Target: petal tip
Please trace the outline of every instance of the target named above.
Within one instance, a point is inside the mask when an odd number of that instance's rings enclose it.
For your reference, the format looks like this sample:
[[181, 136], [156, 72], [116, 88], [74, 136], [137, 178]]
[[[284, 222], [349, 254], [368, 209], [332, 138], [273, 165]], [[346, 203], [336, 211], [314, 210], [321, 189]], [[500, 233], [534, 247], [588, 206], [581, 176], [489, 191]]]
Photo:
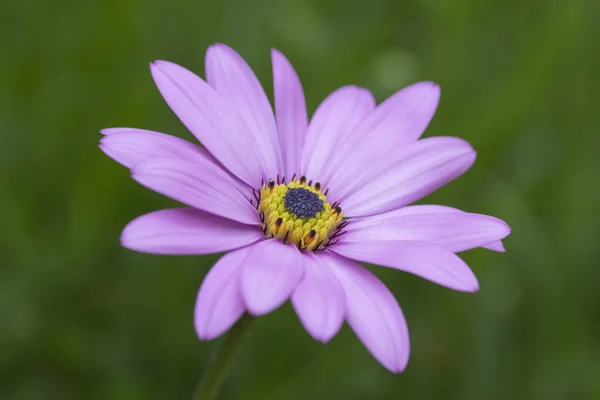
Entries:
[[258, 317], [267, 314], [275, 309], [277, 307], [269, 307], [267, 308], [261, 305], [256, 304], [252, 304], [252, 302], [245, 301], [245, 305], [247, 309], [248, 313], [255, 317]]
[[203, 341], [208, 341], [213, 339], [219, 336], [223, 332], [213, 332], [197, 320], [195, 320], [194, 323], [195, 330], [198, 338]]
[[165, 69], [167, 68], [174, 67], [179, 67], [179, 65], [169, 61], [163, 60], [155, 60], [152, 62], [150, 62], [149, 67], [150, 65], [151, 74], [152, 74], [154, 78], [156, 74], [161, 73], [165, 73]]
[[136, 251], [135, 246], [132, 242], [134, 241], [131, 233], [132, 231], [132, 227], [134, 227], [136, 222], [136, 219], [134, 219], [125, 226], [122, 231], [119, 238], [119, 241], [122, 247]]
[[271, 48], [271, 55], [273, 58], [277, 57], [281, 58], [285, 58], [285, 57], [282, 52], [281, 52], [275, 48]]
[[209, 57], [209, 55], [236, 55], [237, 53], [229, 46], [223, 43], [217, 42], [209, 46], [206, 52], [206, 57]]
[[477, 279], [475, 279], [475, 281], [470, 284], [470, 288], [468, 291], [468, 292], [473, 293], [475, 293], [479, 291], [480, 287], [479, 288], [479, 283]]

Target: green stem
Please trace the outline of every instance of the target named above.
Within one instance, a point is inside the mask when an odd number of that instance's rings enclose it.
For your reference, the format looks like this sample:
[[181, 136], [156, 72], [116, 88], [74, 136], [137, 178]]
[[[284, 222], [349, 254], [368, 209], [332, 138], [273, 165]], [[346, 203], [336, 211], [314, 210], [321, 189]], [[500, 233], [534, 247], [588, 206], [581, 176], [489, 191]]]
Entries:
[[248, 331], [249, 328], [254, 318], [249, 314], [244, 314], [231, 329], [223, 341], [215, 356], [212, 363], [198, 384], [192, 398], [194, 400], [211, 400], [215, 399], [223, 382], [227, 376], [232, 364], [235, 355]]

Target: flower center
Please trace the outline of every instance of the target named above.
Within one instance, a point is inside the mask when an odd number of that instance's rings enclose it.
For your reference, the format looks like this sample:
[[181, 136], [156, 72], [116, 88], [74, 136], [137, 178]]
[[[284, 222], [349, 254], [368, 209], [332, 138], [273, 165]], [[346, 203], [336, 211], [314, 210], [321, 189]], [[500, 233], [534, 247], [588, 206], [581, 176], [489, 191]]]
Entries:
[[324, 211], [323, 200], [320, 199], [318, 194], [302, 187], [298, 187], [296, 188], [289, 188], [284, 196], [284, 205], [286, 209], [299, 218], [315, 218], [319, 212]]
[[269, 238], [276, 237], [280, 239], [285, 243], [289, 241], [293, 243], [301, 250], [321, 250], [337, 242], [337, 238], [343, 234], [342, 229], [348, 222], [342, 222], [343, 214], [341, 208], [336, 204], [331, 205], [328, 201], [326, 196], [327, 190], [323, 191], [320, 183], [313, 184], [304, 177], [298, 179], [294, 177], [290, 183], [285, 184], [285, 177], [281, 183], [278, 177], [277, 182], [272, 180], [262, 185], [261, 189], [255, 189], [256, 206], [260, 213], [263, 233]]

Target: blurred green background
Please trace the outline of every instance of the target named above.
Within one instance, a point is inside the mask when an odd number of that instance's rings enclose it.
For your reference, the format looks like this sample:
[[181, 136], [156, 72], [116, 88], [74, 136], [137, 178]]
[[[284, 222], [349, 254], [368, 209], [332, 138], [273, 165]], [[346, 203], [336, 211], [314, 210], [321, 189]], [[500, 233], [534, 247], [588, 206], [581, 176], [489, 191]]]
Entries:
[[225, 399], [600, 399], [600, 88], [600, 2], [591, 0], [501, 0], [243, 1], [42, 0], [32, 1], [4, 0], [0, 16], [0, 399], [187, 399], [220, 341], [199, 342], [191, 322], [195, 297], [202, 278], [218, 257], [167, 257], [133, 253], [118, 246], [119, 231], [135, 216], [175, 204], [133, 182], [126, 169], [104, 155], [97, 147], [100, 128], [122, 126], [147, 128], [193, 139], [163, 101], [150, 78], [148, 63], [157, 58], [177, 62], [203, 75], [204, 50], [214, 42], [225, 42], [242, 53], [271, 94], [270, 47], [276, 47], [287, 55], [301, 76], [311, 112], [330, 91], [347, 83], [369, 87], [380, 101], [408, 83], [432, 79], [442, 85], [441, 105], [425, 136], [456, 135], [473, 143], [479, 158], [468, 174], [424, 200], [502, 217], [513, 227], [505, 255], [480, 249], [463, 254], [480, 279], [481, 291], [474, 295], [454, 292], [401, 272], [381, 268], [376, 271], [400, 301], [411, 329], [412, 357], [405, 374], [392, 375], [373, 359], [347, 326], [326, 346], [309, 338], [289, 304], [258, 320], [221, 395]]

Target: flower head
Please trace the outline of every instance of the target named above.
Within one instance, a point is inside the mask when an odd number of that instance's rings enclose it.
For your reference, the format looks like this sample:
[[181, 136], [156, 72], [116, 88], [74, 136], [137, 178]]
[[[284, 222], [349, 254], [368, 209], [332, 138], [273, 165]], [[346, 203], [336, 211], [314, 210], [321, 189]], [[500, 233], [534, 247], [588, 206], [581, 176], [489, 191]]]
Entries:
[[200, 288], [195, 309], [195, 327], [200, 339], [211, 339], [228, 330], [245, 311], [257, 316], [268, 313], [290, 299], [304, 327], [316, 339], [327, 343], [346, 321], [376, 359], [393, 372], [403, 371], [408, 361], [409, 341], [406, 323], [397, 301], [382, 282], [356, 261], [376, 264], [409, 272], [449, 288], [470, 292], [478, 291], [478, 281], [470, 269], [455, 253], [481, 246], [503, 252], [501, 240], [511, 232], [507, 224], [496, 218], [436, 205], [408, 206], [464, 173], [475, 161], [475, 152], [467, 142], [450, 136], [419, 139], [434, 114], [439, 98], [439, 86], [429, 82], [418, 83], [401, 90], [377, 106], [368, 90], [354, 86], [341, 87], [325, 99], [308, 122], [303, 91], [295, 71], [285, 57], [277, 51], [272, 52], [274, 82], [275, 114], [263, 89], [252, 70], [235, 51], [224, 45], [213, 45], [206, 54], [206, 81], [181, 66], [161, 60], [151, 64], [152, 76], [169, 106], [204, 147], [158, 132], [126, 128], [104, 129], [100, 146], [105, 153], [130, 169], [134, 180], [189, 207], [157, 211], [134, 219], [124, 230], [120, 241], [128, 249], [157, 254], [204, 254], [229, 251], [209, 271]]

